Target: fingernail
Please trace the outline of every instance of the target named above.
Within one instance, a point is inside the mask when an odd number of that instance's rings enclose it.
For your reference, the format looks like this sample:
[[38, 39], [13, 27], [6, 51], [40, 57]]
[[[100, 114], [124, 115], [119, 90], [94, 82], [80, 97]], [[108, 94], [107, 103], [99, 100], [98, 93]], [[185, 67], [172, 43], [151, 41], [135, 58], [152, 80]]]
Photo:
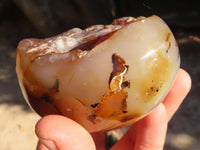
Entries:
[[55, 143], [53, 141], [42, 139], [40, 137], [39, 141], [43, 144], [50, 150], [57, 150]]

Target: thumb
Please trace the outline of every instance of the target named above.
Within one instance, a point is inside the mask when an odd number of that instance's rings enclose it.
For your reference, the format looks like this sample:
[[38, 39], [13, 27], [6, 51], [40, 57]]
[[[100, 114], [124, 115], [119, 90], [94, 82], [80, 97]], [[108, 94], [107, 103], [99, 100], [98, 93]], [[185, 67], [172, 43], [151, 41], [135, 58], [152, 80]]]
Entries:
[[39, 140], [37, 148], [37, 150], [81, 150], [85, 149], [90, 150], [95, 150], [95, 145], [92, 138], [88, 132], [81, 126], [77, 123], [72, 120], [67, 118], [63, 116], [55, 115], [44, 116], [41, 120], [40, 119], [36, 125], [35, 130], [37, 137], [38, 135]]

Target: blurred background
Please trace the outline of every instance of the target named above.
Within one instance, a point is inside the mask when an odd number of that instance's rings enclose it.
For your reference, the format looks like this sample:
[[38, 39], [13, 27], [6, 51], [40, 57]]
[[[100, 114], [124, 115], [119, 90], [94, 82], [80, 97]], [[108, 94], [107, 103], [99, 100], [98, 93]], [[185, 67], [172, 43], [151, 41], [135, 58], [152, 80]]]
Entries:
[[84, 28], [94, 24], [110, 24], [113, 19], [124, 16], [150, 16], [154, 14], [158, 15], [168, 24], [177, 40], [180, 49], [181, 61], [181, 67], [188, 71], [192, 78], [192, 87], [191, 91], [175, 115], [169, 123], [169, 127], [165, 146], [165, 150], [200, 150], [200, 61], [200, 1], [196, 0], [166, 0], [164, 1], [156, 0], [93, 0], [46, 0], [0, 0], [0, 118], [0, 150], [34, 150], [38, 141], [34, 133], [34, 125], [40, 117], [32, 111], [26, 103], [19, 88], [18, 82], [16, 77], [15, 68], [15, 60], [16, 48], [19, 41], [25, 38], [43, 38], [55, 35], [74, 27]]

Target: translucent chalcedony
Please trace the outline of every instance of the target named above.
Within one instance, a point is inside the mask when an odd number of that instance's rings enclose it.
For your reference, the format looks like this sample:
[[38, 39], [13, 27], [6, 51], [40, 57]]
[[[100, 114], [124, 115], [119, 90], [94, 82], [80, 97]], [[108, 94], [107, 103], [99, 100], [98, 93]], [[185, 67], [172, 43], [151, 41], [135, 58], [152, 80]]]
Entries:
[[168, 27], [159, 17], [155, 15], [147, 18], [143, 17], [134, 18], [130, 17], [119, 18], [113, 21], [112, 25], [100, 25], [92, 26], [84, 30], [76, 28], [70, 30], [57, 36], [45, 39], [26, 39], [20, 42], [17, 49], [16, 64], [16, 69], [21, 89], [26, 100], [39, 115], [44, 116], [50, 114], [61, 114], [74, 120], [91, 132], [105, 131], [122, 127], [137, 121], [146, 115], [164, 99], [173, 83], [180, 64], [178, 46], [172, 33]]

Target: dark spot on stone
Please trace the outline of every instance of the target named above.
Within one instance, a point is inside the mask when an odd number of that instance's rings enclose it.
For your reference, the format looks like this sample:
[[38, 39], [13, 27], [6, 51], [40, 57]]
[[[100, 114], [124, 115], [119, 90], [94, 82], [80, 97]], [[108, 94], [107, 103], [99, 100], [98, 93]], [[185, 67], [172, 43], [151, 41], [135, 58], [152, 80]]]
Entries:
[[150, 88], [152, 92], [159, 92], [159, 88], [157, 87], [152, 87]]
[[169, 45], [166, 51], [166, 53], [168, 53], [171, 46], [171, 43], [169, 43]]
[[97, 116], [94, 114], [90, 115], [86, 118], [94, 124], [95, 124], [97, 123], [93, 120], [95, 120]]
[[55, 88], [56, 92], [59, 92], [59, 79], [56, 79], [55, 83], [53, 87], [54, 90]]
[[123, 110], [122, 113], [128, 113], [128, 111], [127, 110]]
[[44, 95], [40, 97], [40, 100], [50, 104], [53, 104], [53, 101], [50, 96], [49, 96], [45, 94]]
[[62, 114], [62, 113], [58, 107], [54, 104], [54, 108], [56, 109], [59, 114], [64, 116], [64, 114]]
[[122, 84], [122, 88], [126, 88], [126, 87], [130, 88], [130, 81], [124, 81]]
[[97, 104], [91, 104], [91, 107], [96, 108], [98, 106], [99, 106], [100, 103], [95, 103]]

